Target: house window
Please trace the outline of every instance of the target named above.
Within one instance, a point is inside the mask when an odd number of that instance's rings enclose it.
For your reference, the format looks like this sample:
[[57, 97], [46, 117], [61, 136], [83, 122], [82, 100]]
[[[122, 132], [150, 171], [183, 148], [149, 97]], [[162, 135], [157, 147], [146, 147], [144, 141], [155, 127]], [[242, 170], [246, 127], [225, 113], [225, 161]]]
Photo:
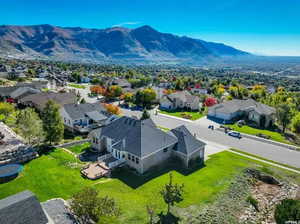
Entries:
[[122, 158], [125, 158], [125, 154], [124, 155], [123, 153]]
[[66, 118], [64, 118], [64, 123], [66, 123]]
[[136, 157], [136, 164], [139, 164], [139, 158]]
[[96, 144], [100, 143], [99, 142], [97, 137], [96, 140]]
[[163, 151], [163, 152], [167, 152], [168, 150], [168, 148], [164, 148]]
[[128, 154], [128, 159], [131, 160], [131, 156], [132, 155]]

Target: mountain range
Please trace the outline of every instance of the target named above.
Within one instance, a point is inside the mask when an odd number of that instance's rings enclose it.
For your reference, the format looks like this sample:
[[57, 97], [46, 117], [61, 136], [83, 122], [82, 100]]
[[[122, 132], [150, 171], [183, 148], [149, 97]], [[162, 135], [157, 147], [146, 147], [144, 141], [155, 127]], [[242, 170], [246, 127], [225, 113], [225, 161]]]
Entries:
[[184, 36], [180, 36], [167, 33], [161, 33], [149, 26], [143, 26], [138, 28], [132, 29], [121, 27], [115, 27], [104, 29], [94, 29], [75, 27], [61, 27], [49, 25], [15, 26], [9, 25], [2, 25], [0, 28], [0, 55], [15, 58], [40, 59], [49, 59], [69, 61], [74, 61], [104, 63], [111, 62], [132, 63], [130, 62], [141, 63], [202, 63], [220, 60], [227, 58], [235, 58], [245, 56], [251, 56], [251, 54], [220, 43], [208, 42], [199, 39], [195, 39]]

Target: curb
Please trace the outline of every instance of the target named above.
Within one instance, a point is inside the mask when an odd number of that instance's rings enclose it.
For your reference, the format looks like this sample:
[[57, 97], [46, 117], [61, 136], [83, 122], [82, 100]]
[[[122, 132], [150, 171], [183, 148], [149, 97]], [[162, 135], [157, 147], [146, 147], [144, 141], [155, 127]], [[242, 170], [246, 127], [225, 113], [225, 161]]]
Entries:
[[[243, 133], [241, 133], [242, 135], [242, 137], [244, 137], [256, 140], [262, 142], [272, 144], [278, 146], [284, 147], [290, 150], [298, 151], [299, 149], [299, 147], [283, 143], [277, 142], [272, 140], [261, 138], [256, 136]], [[219, 128], [214, 129], [216, 130], [224, 133], [224, 130]]]

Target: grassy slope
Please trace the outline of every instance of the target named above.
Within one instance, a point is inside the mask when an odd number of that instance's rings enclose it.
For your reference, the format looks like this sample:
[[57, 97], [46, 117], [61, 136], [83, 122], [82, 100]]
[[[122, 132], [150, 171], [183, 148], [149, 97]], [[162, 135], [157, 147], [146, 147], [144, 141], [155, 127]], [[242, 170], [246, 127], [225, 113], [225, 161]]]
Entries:
[[[158, 193], [164, 184], [168, 182], [168, 174], [165, 173], [148, 181], [125, 171], [118, 174], [117, 178], [109, 179], [101, 179], [97, 181], [91, 181], [83, 179], [80, 175], [79, 168], [70, 168], [68, 162], [74, 162], [73, 156], [57, 148], [56, 151], [32, 161], [25, 165], [25, 169], [18, 178], [8, 183], [0, 185], [0, 198], [28, 189], [34, 192], [41, 201], [56, 197], [61, 197], [67, 199], [73, 194], [81, 189], [85, 186], [93, 186], [97, 188], [101, 195], [108, 195], [116, 199], [122, 210], [122, 214], [119, 219], [119, 223], [144, 223], [147, 218], [145, 206], [150, 203], [155, 204], [158, 212], [167, 209]], [[186, 207], [194, 204], [199, 205], [212, 201], [219, 192], [226, 190], [233, 178], [244, 168], [253, 165], [253, 161], [229, 152], [222, 152], [212, 156], [206, 163], [206, 167], [186, 176], [173, 170], [174, 178], [174, 182], [179, 183], [184, 183], [185, 187], [184, 200], [178, 207]]]
[[87, 142], [79, 145], [75, 145], [70, 147], [67, 147], [67, 149], [77, 154], [79, 154], [83, 152], [89, 148], [90, 148], [91, 143]]
[[251, 135], [255, 135], [261, 133], [270, 136], [272, 140], [288, 144], [290, 144], [292, 143], [285, 139], [285, 137], [280, 134], [280, 133], [268, 130], [260, 129], [253, 128], [245, 125], [241, 127], [240, 127], [236, 124], [232, 125], [228, 125], [236, 131], [243, 133], [249, 134]]
[[176, 111], [164, 111], [160, 110], [159, 113], [165, 114], [178, 117], [182, 118], [184, 117], [180, 114], [184, 113], [192, 116], [191, 120], [196, 120], [204, 116], [205, 116], [205, 115], [199, 112], [194, 112], [186, 111], [188, 112]]

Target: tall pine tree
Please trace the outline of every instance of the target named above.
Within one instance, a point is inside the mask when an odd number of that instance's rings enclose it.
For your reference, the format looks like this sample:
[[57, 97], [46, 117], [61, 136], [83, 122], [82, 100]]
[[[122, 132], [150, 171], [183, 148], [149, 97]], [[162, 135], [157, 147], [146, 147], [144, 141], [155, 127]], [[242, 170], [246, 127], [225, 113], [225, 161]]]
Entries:
[[54, 143], [58, 143], [63, 139], [64, 131], [64, 126], [59, 110], [60, 109], [59, 105], [54, 102], [55, 101], [49, 100], [51, 101], [48, 101], [43, 111], [42, 117], [43, 119], [45, 135], [45, 139], [50, 145]]

